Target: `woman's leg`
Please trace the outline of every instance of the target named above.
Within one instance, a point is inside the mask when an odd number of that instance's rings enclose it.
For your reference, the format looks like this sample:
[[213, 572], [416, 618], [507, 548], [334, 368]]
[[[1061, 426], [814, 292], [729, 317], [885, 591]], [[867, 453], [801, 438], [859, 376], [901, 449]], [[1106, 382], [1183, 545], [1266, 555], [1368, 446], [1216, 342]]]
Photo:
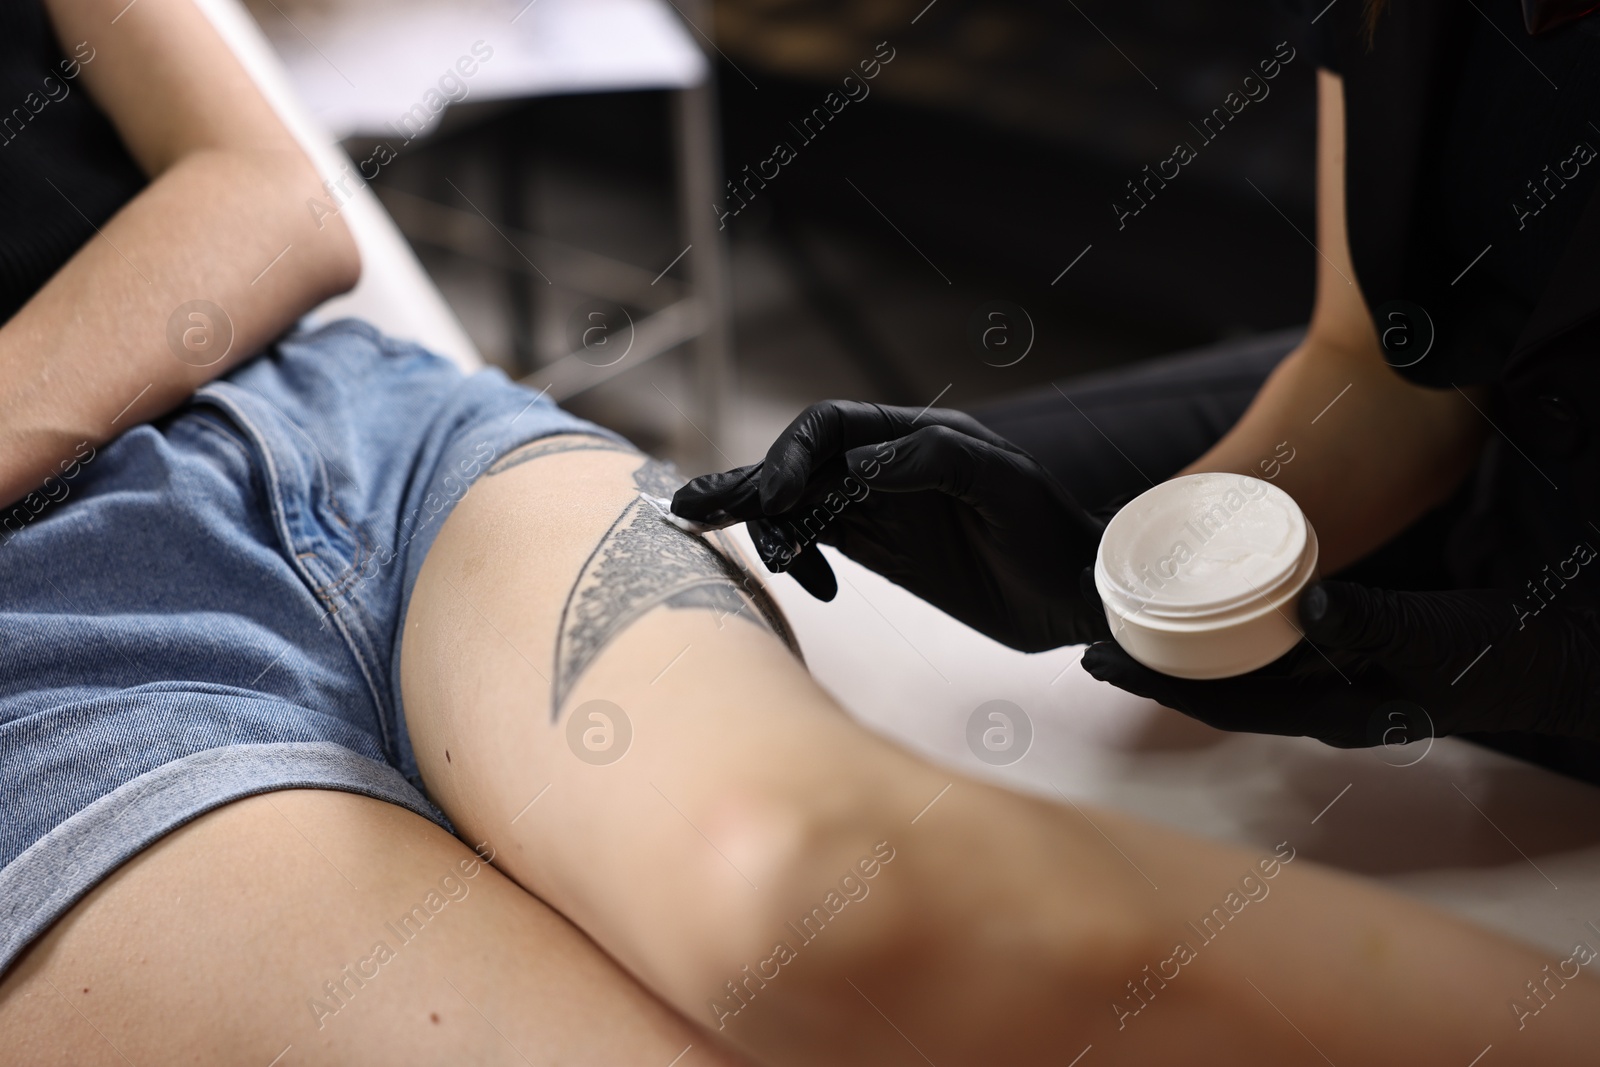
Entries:
[[226, 805], [165, 837], [91, 892], [26, 952], [0, 985], [0, 1059], [15, 1067], [195, 1063], [284, 1067], [452, 1063], [516, 1065], [729, 1064], [731, 1059], [642, 989], [577, 931], [441, 829], [400, 807], [347, 793], [283, 790]]
[[771, 1063], [1064, 1064], [1092, 1043], [1095, 1063], [1301, 1061], [1311, 1040], [1337, 1062], [1466, 1064], [1487, 1043], [1508, 1041], [1546, 1063], [1584, 1062], [1570, 1044], [1600, 1003], [1594, 982], [1569, 982], [1562, 1011], [1547, 1010], [1536, 1033], [1516, 1034], [1506, 1003], [1549, 960], [1360, 883], [1279, 858], [1270, 879], [1259, 864], [1275, 858], [1193, 840], [1102, 811], [1079, 812], [970, 781], [927, 765], [849, 721], [792, 657], [748, 593], [760, 584], [728, 574], [704, 543], [667, 525], [639, 494], [671, 495], [664, 474], [641, 456], [590, 438], [539, 441], [505, 458], [467, 494], [445, 525], [422, 570], [405, 624], [402, 673], [410, 735], [432, 793], [470, 840], [490, 842], [502, 870], [568, 916], [688, 1017]]

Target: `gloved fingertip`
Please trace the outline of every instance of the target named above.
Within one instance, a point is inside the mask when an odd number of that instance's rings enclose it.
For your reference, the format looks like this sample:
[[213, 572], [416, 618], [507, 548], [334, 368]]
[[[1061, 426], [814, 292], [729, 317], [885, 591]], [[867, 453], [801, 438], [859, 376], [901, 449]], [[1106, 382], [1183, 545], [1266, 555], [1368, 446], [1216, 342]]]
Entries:
[[1098, 641], [1088, 646], [1082, 656], [1081, 663], [1085, 671], [1100, 681], [1109, 681], [1108, 675], [1115, 670], [1116, 653], [1120, 651], [1113, 641]]
[[690, 480], [673, 494], [670, 507], [674, 514], [693, 520], [718, 523], [751, 517], [760, 474], [760, 464], [702, 475]]
[[706, 522], [713, 521], [710, 516], [712, 511], [721, 511], [721, 508], [711, 506], [707, 500], [692, 493], [687, 494], [681, 490], [670, 499], [669, 508], [672, 514], [691, 521]]
[[675, 513], [681, 505], [692, 507], [699, 503], [707, 494], [706, 489], [700, 478], [695, 478], [681, 486], [672, 496], [672, 507]]
[[1349, 593], [1357, 588], [1346, 583], [1320, 581], [1308, 586], [1301, 594], [1297, 605], [1302, 631], [1307, 638], [1319, 644], [1340, 646], [1350, 637], [1352, 625], [1362, 613], [1359, 604], [1353, 602]]
[[1299, 611], [1302, 624], [1308, 627], [1320, 626], [1329, 613], [1330, 602], [1326, 589], [1321, 582], [1315, 582], [1306, 588], [1300, 596]]
[[1097, 680], [1134, 694], [1163, 702], [1175, 680], [1141, 664], [1113, 641], [1098, 642], [1085, 651], [1083, 662], [1084, 670]]
[[812, 596], [822, 602], [830, 602], [836, 597], [838, 590], [837, 578], [827, 560], [814, 545], [808, 545], [797, 555], [787, 572]]

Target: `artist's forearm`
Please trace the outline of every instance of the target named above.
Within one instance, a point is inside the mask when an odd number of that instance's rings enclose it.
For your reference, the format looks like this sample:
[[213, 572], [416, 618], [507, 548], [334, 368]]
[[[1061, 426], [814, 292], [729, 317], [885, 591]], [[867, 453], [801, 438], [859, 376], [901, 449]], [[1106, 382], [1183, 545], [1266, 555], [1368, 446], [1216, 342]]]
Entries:
[[[352, 285], [360, 269], [355, 247], [342, 221], [327, 218], [320, 230], [305, 200], [323, 193], [315, 172], [298, 150], [198, 151], [174, 164], [108, 222], [0, 331], [0, 505], [17, 501], [74, 456], [82, 442], [98, 446], [129, 427], [172, 409], [202, 384], [252, 355], [318, 302]], [[179, 310], [200, 299], [222, 310], [209, 349], [201, 333], [190, 333], [188, 348], [182, 345], [183, 331], [203, 326]], [[217, 360], [229, 328], [233, 336], [225, 357]]]
[[1288, 357], [1272, 375], [1238, 425], [1182, 473], [1215, 470], [1233, 471], [1268, 479], [1294, 497], [1318, 531], [1323, 573], [1330, 573], [1368, 554], [1450, 495], [1476, 461], [1486, 425], [1465, 396], [1455, 390], [1431, 390], [1409, 385], [1372, 353], [1348, 353], [1310, 341]]

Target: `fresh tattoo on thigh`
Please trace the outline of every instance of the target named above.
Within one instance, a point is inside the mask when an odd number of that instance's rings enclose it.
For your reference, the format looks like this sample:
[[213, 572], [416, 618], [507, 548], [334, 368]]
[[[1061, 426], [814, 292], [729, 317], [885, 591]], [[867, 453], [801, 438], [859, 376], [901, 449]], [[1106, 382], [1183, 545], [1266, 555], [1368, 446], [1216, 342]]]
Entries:
[[[659, 605], [678, 610], [702, 610], [716, 613], [720, 625], [728, 618], [740, 618], [775, 633], [798, 658], [801, 654], [786, 621], [758, 578], [731, 562], [741, 558], [733, 542], [720, 532], [709, 535], [712, 544], [671, 524], [644, 496], [668, 499], [684, 481], [669, 464], [647, 458], [632, 474], [640, 495], [627, 504], [590, 553], [568, 593], [558, 626], [551, 700], [551, 722], [559, 721], [561, 710], [584, 672], [622, 631]], [[607, 438], [567, 436], [535, 442], [506, 456], [487, 472], [490, 476], [535, 459], [573, 451], [636, 452]]]

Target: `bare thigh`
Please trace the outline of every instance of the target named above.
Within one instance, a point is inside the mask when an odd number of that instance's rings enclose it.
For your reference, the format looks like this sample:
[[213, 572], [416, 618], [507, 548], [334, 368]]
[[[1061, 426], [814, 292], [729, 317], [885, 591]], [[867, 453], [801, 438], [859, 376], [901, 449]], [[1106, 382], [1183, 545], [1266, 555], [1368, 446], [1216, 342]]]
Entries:
[[[953, 779], [845, 717], [790, 651], [755, 579], [726, 571], [711, 547], [672, 528], [639, 494], [670, 495], [673, 486], [644, 456], [576, 438], [550, 438], [506, 458], [467, 494], [444, 525], [417, 582], [402, 641], [402, 679], [408, 727], [429, 792], [470, 840], [492, 842], [500, 868], [565, 915], [688, 1017], [769, 1062], [894, 1063], [919, 1056], [894, 1026], [923, 1015], [954, 1027], [953, 1016], [901, 977], [939, 955], [946, 975], [1003, 962], [1029, 981], [984, 989], [994, 1008], [1025, 1014], [1060, 1003], [1050, 961], [1027, 971], [1017, 959], [1081, 958], [1082, 936], [1104, 942], [1119, 928], [1116, 897], [1063, 851], [1061, 838], [1081, 833], [1042, 805], [965, 781], [937, 809], [964, 814], [953, 822], [916, 816], [951, 788]], [[1007, 1057], [977, 1024], [963, 1038], [978, 1056]], [[999, 931], [975, 932], [969, 908], [1007, 917]], [[1068, 1026], [1070, 1013], [1055, 1012], [1050, 1025]], [[928, 930], [971, 932], [928, 939]], [[1093, 929], [1078, 916], [1098, 909]]]
[[[554, 437], [506, 457], [468, 493], [443, 527], [417, 582], [401, 649], [406, 718], [429, 791], [470, 840], [491, 842], [499, 868], [567, 916], [687, 1017], [770, 1064], [1029, 1064], [1105, 1064], [1260, 1062], [1461, 1065], [1492, 1043], [1505, 1062], [1592, 1063], [1585, 1026], [1600, 1003], [1600, 982], [1572, 982], [1562, 995], [1569, 1008], [1519, 1033], [1504, 998], [1544, 964], [1538, 954], [1302, 860], [1270, 867], [1249, 850], [1193, 839], [1110, 812], [1060, 806], [996, 789], [926, 764], [852, 723], [791, 655], [742, 578], [723, 574], [711, 548], [667, 526], [638, 494], [669, 495], [673, 487], [639, 455]], [[1246, 916], [1190, 967], [1178, 945], [1209, 944], [1193, 925], [1221, 903]]]
[[309, 1064], [667, 1064], [683, 1052], [679, 1067], [733, 1062], [640, 987], [569, 924], [438, 827], [397, 806], [347, 793], [303, 790], [271, 793], [226, 805], [165, 837], [96, 888], [35, 943], [0, 983], [0, 1048], [7, 1065], [199, 1063], [286, 1067]]

